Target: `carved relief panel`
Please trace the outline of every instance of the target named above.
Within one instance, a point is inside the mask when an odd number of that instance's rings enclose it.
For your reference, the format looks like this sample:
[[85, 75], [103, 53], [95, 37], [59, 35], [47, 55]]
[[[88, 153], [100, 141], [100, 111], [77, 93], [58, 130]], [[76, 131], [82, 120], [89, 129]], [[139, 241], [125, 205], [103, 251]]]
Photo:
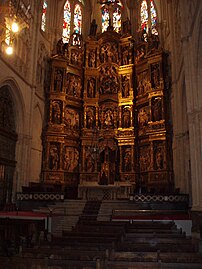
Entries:
[[99, 111], [99, 124], [101, 128], [101, 129], [112, 128], [112, 129], [117, 128], [118, 122], [118, 110], [117, 103], [111, 102], [107, 102], [101, 105], [100, 104]]
[[69, 95], [75, 97], [81, 98], [82, 90], [82, 81], [80, 76], [70, 73], [68, 73], [66, 79], [66, 91], [67, 95]]
[[99, 85], [99, 92], [101, 95], [104, 94], [117, 94], [117, 93], [119, 90], [119, 80], [117, 71], [114, 65], [105, 65], [100, 68]]
[[107, 42], [102, 45], [101, 44], [100, 50], [100, 54], [99, 52], [100, 58], [99, 56], [100, 62], [101, 64], [106, 63], [114, 63], [118, 64], [119, 62], [119, 51], [118, 44], [115, 42]]
[[77, 148], [73, 147], [66, 146], [64, 149], [63, 162], [63, 169], [68, 172], [78, 172], [79, 156], [79, 152]]

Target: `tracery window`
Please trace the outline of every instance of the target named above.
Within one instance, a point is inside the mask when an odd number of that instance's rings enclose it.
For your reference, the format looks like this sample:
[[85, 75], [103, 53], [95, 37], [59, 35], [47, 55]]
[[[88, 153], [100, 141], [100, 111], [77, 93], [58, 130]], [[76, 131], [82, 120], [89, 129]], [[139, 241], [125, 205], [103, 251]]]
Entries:
[[158, 35], [157, 26], [157, 14], [155, 6], [153, 0], [143, 0], [141, 3], [140, 12], [141, 30], [144, 30], [147, 34], [149, 30], [150, 27], [152, 35], [153, 34]]
[[111, 23], [111, 25], [115, 31], [119, 33], [121, 30], [121, 11], [122, 5], [120, 1], [114, 0], [110, 0], [106, 1], [103, 1], [103, 5], [101, 1], [102, 19], [102, 32], [105, 32]]
[[82, 5], [84, 5], [84, 1], [82, 0], [70, 1], [72, 0], [67, 0], [65, 3], [64, 8], [63, 27], [63, 41], [64, 43], [68, 43], [70, 38], [70, 35], [73, 33], [77, 33], [81, 34], [82, 28]]
[[46, 28], [47, 14], [47, 10], [48, 4], [47, 0], [44, 0], [43, 3], [42, 15], [41, 22], [41, 30], [45, 32]]

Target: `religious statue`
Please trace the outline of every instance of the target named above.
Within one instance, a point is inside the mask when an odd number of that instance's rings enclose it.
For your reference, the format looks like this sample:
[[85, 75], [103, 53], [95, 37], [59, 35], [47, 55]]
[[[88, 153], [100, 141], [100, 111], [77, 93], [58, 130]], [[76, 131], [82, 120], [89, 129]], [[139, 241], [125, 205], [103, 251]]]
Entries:
[[54, 80], [54, 91], [56, 92], [60, 92], [62, 91], [63, 81], [63, 75], [62, 70], [57, 69], [56, 71], [55, 69]]
[[52, 123], [56, 124], [60, 124], [61, 122], [61, 109], [59, 101], [53, 101], [52, 106]]
[[96, 35], [97, 27], [96, 21], [97, 20], [93, 19], [90, 26], [90, 36], [95, 36]]
[[87, 96], [90, 98], [94, 98], [95, 96], [95, 79], [94, 78], [90, 78], [89, 80], [88, 78], [87, 89]]
[[152, 121], [158, 121], [162, 120], [162, 101], [161, 97], [157, 97], [153, 99], [152, 100]]
[[58, 149], [57, 145], [53, 144], [51, 146], [50, 144], [49, 159], [49, 165], [50, 169], [55, 170], [57, 170], [59, 167], [59, 158]]

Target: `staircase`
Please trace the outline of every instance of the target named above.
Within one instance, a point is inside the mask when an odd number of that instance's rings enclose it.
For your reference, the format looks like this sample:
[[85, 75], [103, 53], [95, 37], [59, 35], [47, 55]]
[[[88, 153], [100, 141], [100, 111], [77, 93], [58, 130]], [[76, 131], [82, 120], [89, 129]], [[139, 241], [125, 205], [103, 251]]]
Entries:
[[84, 208], [82, 213], [79, 218], [80, 223], [82, 221], [86, 221], [97, 220], [97, 218], [102, 202], [103, 201], [99, 201], [94, 200], [90, 201], [87, 201]]

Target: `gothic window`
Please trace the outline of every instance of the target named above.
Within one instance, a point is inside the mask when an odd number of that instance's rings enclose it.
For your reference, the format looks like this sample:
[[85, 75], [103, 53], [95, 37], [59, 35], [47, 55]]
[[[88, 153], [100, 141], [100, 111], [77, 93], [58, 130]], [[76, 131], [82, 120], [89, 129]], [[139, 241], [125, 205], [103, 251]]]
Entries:
[[47, 10], [48, 4], [47, 0], [44, 0], [43, 3], [42, 15], [41, 24], [41, 30], [45, 32], [46, 28], [46, 27], [47, 15], [46, 17], [47, 13]]
[[82, 17], [82, 13], [80, 5], [77, 4], [75, 7], [74, 12], [74, 32], [77, 33], [81, 34], [81, 29]]
[[64, 43], [68, 43], [70, 38], [70, 35], [74, 33], [81, 34], [82, 28], [82, 6], [84, 5], [84, 1], [82, 0], [77, 0], [73, 1], [71, 0], [67, 0], [64, 6], [64, 10], [63, 27], [63, 41]]
[[151, 29], [151, 33], [157, 35], [158, 35], [157, 26], [157, 14], [153, 0], [143, 0], [141, 3], [140, 12], [141, 30], [144, 30], [147, 34], [148, 32], [148, 30]]
[[102, 32], [105, 32], [107, 29], [109, 25], [109, 10], [107, 8], [103, 8], [102, 11]]
[[148, 31], [148, 12], [147, 1], [145, 0], [143, 0], [141, 4], [141, 29], [146, 31], [147, 33]]
[[70, 2], [68, 1], [67, 0], [64, 6], [64, 12], [63, 27], [63, 42], [66, 43], [69, 41], [70, 35], [70, 29], [71, 17], [71, 13]]
[[155, 8], [154, 5], [153, 1], [151, 1], [151, 7], [150, 11], [151, 17], [151, 26], [152, 34], [158, 35], [157, 26], [156, 28], [157, 24], [157, 13]]
[[102, 32], [105, 32], [110, 24], [110, 21], [113, 28], [114, 30], [119, 33], [121, 30], [121, 9], [122, 5], [120, 1], [114, 0], [109, 0], [107, 1], [101, 1], [102, 19]]

